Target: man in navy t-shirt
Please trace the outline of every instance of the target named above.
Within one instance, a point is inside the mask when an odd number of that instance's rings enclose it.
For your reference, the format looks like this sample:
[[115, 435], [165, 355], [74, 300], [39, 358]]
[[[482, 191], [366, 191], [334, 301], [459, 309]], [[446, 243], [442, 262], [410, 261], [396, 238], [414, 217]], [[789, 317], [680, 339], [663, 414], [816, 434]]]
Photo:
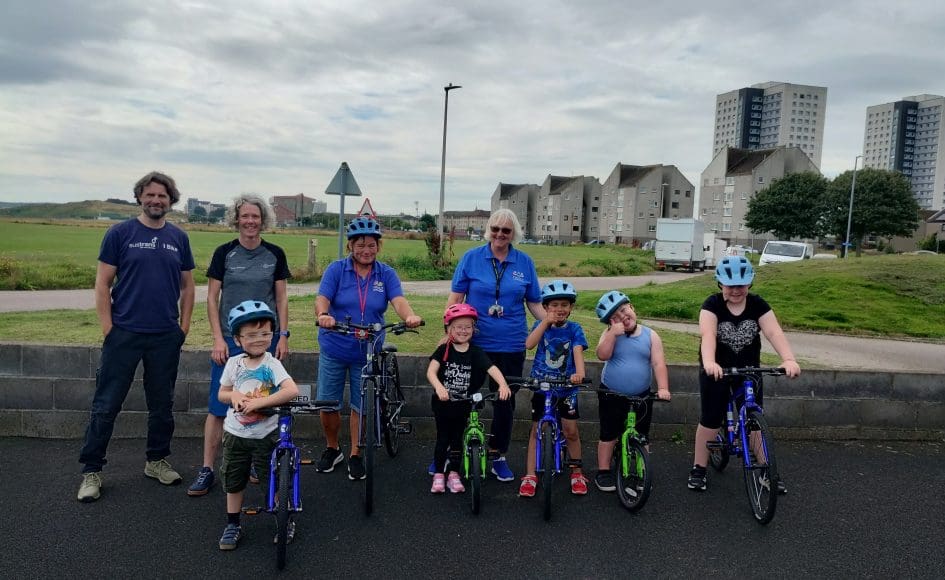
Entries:
[[116, 225], [108, 230], [101, 245], [95, 285], [96, 307], [104, 338], [89, 422], [79, 460], [84, 466], [78, 499], [86, 503], [100, 498], [102, 483], [101, 471], [106, 462], [106, 452], [116, 418], [128, 393], [139, 363], [144, 363], [143, 384], [149, 413], [145, 475], [167, 485], [179, 483], [181, 478], [165, 459], [170, 453], [170, 442], [174, 431], [173, 398], [181, 347], [189, 330], [195, 297], [193, 276], [194, 260], [186, 233], [164, 219], [173, 204], [179, 201], [180, 195], [173, 178], [153, 171], [137, 182], [133, 193], [142, 210], [139, 216]]

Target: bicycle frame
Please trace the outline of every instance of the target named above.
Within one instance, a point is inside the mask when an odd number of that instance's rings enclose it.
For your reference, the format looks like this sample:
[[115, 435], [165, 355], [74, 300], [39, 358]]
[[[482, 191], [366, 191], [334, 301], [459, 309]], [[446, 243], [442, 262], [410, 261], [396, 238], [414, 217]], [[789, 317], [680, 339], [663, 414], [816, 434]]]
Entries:
[[[756, 402], [755, 393], [756, 382], [761, 382], [760, 376], [756, 377], [749, 375], [744, 377], [741, 389], [735, 389], [731, 395], [727, 406], [725, 438], [731, 455], [737, 455], [742, 458], [744, 467], [751, 465], [750, 452], [750, 443], [745, 427], [746, 418], [749, 411], [754, 410], [762, 414], [764, 409]], [[737, 401], [743, 395], [744, 401], [737, 411], [737, 422], [735, 418], [736, 413], [735, 409]]]
[[[539, 391], [545, 396], [543, 415], [537, 422], [536, 431], [536, 444], [535, 448], [536, 472], [540, 473], [549, 468], [556, 474], [560, 474], [562, 470], [562, 447], [565, 441], [560, 425], [560, 418], [557, 407], [557, 403], [576, 393], [577, 386], [560, 386], [548, 381], [539, 381]], [[550, 425], [555, 460], [553, 466], [546, 466], [542, 464], [541, 449], [544, 442], [543, 427], [546, 423]]]

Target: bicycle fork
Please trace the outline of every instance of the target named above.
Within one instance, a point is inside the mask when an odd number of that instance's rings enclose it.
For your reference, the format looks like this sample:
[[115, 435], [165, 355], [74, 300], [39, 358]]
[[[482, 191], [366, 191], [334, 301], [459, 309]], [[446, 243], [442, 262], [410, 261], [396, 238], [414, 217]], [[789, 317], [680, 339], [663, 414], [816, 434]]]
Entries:
[[619, 457], [619, 468], [623, 476], [627, 477], [631, 475], [631, 469], [633, 469], [633, 474], [638, 477], [642, 478], [644, 472], [643, 457], [638, 454], [635, 459], [635, 464], [631, 466], [627, 451], [630, 439], [637, 433], [635, 428], [636, 420], [636, 413], [631, 411], [627, 416], [625, 425], [625, 429], [621, 436], [620, 442], [621, 446]]

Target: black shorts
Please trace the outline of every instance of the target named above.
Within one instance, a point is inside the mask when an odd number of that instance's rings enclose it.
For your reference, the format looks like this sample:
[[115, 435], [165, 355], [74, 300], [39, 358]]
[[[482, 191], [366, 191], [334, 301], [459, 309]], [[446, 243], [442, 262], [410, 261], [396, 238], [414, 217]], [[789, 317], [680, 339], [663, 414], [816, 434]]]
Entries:
[[[705, 427], [712, 429], [718, 429], [724, 424], [728, 403], [734, 389], [740, 389], [744, 378], [739, 376], [725, 377], [717, 381], [706, 374], [703, 369], [699, 374], [701, 411], [700, 424]], [[763, 406], [763, 391], [762, 384], [759, 380], [755, 385], [755, 400], [759, 406]], [[739, 397], [736, 401], [736, 408], [742, 404], [743, 397]]]
[[[600, 441], [608, 442], [617, 440], [625, 429], [627, 415], [631, 408], [631, 402], [624, 397], [598, 392], [600, 431]], [[636, 429], [641, 435], [648, 436], [652, 419], [652, 402], [644, 401], [637, 406]]]
[[[577, 395], [579, 393], [575, 392], [571, 395], [552, 402], [557, 408], [558, 414], [561, 419], [576, 420], [580, 418]], [[533, 394], [531, 402], [531, 417], [533, 422], [539, 421], [544, 415], [544, 411], [545, 397], [544, 393], [537, 392]]]

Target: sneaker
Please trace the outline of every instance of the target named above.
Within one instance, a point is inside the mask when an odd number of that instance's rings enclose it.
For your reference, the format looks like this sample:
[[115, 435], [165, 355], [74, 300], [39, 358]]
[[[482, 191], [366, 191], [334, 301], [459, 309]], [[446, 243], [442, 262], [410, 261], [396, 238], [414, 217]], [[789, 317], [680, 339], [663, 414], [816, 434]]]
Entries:
[[707, 473], [706, 468], [697, 465], [692, 468], [688, 481], [688, 488], [698, 491], [704, 491], [707, 486]]
[[[296, 523], [292, 520], [290, 520], [287, 525], [287, 539], [286, 543], [288, 544], [292, 543], [295, 537], [296, 529]], [[278, 544], [278, 532], [274, 535], [273, 542], [274, 544]]]
[[581, 473], [572, 473], [570, 481], [571, 493], [575, 495], [586, 495], [588, 491], [587, 480]]
[[241, 537], [241, 526], [232, 523], [227, 525], [219, 541], [219, 549], [226, 551], [236, 549], [238, 543]]
[[433, 480], [430, 492], [436, 494], [445, 492], [445, 475], [441, 473], [433, 474]]
[[601, 491], [608, 492], [612, 492], [616, 491], [616, 480], [614, 474], [609, 470], [599, 470], [595, 477], [595, 486]]
[[509, 468], [505, 457], [499, 457], [492, 461], [491, 473], [495, 476], [498, 481], [506, 482], [514, 480], [514, 475], [510, 468]]
[[172, 485], [180, 483], [182, 479], [179, 473], [175, 471], [165, 459], [161, 459], [156, 461], [147, 461], [144, 471], [146, 476], [157, 480], [164, 485]]
[[[432, 460], [428, 468], [428, 475], [432, 476], [436, 473], [436, 469], [435, 460]], [[449, 464], [449, 460], [448, 458], [445, 464], [444, 471], [448, 470]]]
[[536, 493], [537, 483], [537, 478], [533, 475], [527, 475], [521, 478], [521, 482], [519, 492], [519, 497], [534, 497]]
[[258, 475], [256, 471], [255, 464], [251, 464], [250, 469], [249, 478], [248, 480], [250, 484], [259, 484], [259, 479]]
[[335, 466], [339, 463], [344, 460], [344, 456], [340, 449], [328, 447], [323, 453], [316, 465], [316, 471], [326, 473], [333, 471]]
[[348, 462], [348, 478], [351, 480], [361, 480], [366, 478], [366, 472], [364, 467], [362, 458], [358, 455], [350, 455]]
[[203, 467], [187, 491], [187, 495], [194, 497], [206, 495], [215, 482], [215, 476], [213, 470], [208, 467]]
[[100, 472], [83, 473], [83, 479], [78, 492], [77, 499], [82, 502], [92, 502], [99, 499], [102, 485], [102, 476]]
[[465, 493], [465, 488], [458, 473], [454, 471], [450, 472], [447, 478], [447, 485], [451, 493]]

